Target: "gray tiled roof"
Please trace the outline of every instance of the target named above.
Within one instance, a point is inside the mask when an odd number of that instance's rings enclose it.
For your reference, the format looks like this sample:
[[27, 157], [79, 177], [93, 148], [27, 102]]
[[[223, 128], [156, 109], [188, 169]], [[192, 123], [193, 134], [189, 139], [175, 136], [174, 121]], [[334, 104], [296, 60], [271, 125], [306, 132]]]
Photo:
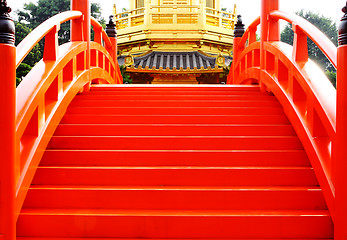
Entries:
[[175, 67], [177, 70], [182, 69], [186, 70], [187, 69], [208, 69], [215, 68], [216, 58], [214, 57], [209, 57], [200, 53], [195, 51], [196, 52], [152, 52], [144, 56], [140, 57], [134, 57], [134, 68], [140, 68], [138, 67], [153, 69], [153, 68], [158, 69], [165, 69], [169, 68], [172, 71]]

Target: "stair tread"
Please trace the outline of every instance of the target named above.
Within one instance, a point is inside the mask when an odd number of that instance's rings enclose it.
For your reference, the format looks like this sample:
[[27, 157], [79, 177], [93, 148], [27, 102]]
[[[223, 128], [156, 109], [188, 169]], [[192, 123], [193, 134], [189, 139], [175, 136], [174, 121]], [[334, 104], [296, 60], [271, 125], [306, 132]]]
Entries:
[[232, 216], [246, 216], [255, 217], [278, 216], [297, 216], [306, 217], [313, 216], [330, 217], [329, 210], [135, 210], [113, 209], [22, 209], [20, 215], [81, 215], [120, 216]]
[[311, 166], [304, 150], [214, 150], [89, 150], [67, 149], [47, 149], [41, 162], [41, 166], [85, 166], [89, 165], [93, 166], [97, 165], [102, 166], [189, 166], [280, 166]]
[[[15, 239], [20, 240], [84, 240], [87, 238], [75, 238], [69, 237], [63, 238], [37, 237], [18, 237]], [[166, 238], [139, 238], [91, 238], [88, 237], [89, 240], [142, 240], [146, 239], [151, 240], [169, 240]], [[222, 238], [224, 239], [218, 238], [220, 240], [270, 240], [268, 239], [257, 238], [247, 239], [246, 238], [242, 239], [232, 238], [228, 239]], [[291, 238], [286, 238], [286, 240], [323, 240], [323, 239], [312, 238], [308, 239], [301, 238], [289, 239]], [[188, 238], [169, 238], [172, 240], [192, 240], [191, 238], [187, 239]], [[193, 238], [196, 240], [210, 240], [212, 239], [200, 238]], [[271, 238], [271, 240], [283, 240], [283, 238]], [[324, 240], [333, 240], [334, 239], [324, 238]]]
[[139, 138], [147, 139], [150, 138], [157, 138], [170, 139], [174, 138], [191, 139], [242, 139], [246, 138], [261, 139], [280, 139], [278, 138], [285, 139], [296, 139], [299, 137], [295, 136], [219, 136], [221, 135], [213, 136], [196, 135], [192, 136], [178, 136], [172, 135], [168, 136], [168, 135], [163, 136], [159, 135], [147, 136], [140, 136], [142, 135], [136, 136], [107, 136], [104, 135], [100, 136], [53, 136], [53, 138], [105, 138], [130, 138], [128, 139]]
[[223, 167], [218, 167], [208, 166], [210, 167], [202, 166], [39, 166], [39, 169], [86, 169], [91, 170], [95, 169], [100, 170], [104, 169], [111, 170], [138, 170], [194, 170], [246, 170], [244, 169], [251, 170], [313, 170], [313, 167], [283, 167], [273, 166], [275, 167], [267, 166], [254, 166], [256, 167], [251, 166]]
[[74, 185], [33, 185], [29, 188], [32, 189], [58, 190], [117, 190], [136, 191], [140, 190], [169, 191], [321, 191], [321, 188], [318, 186], [241, 186], [205, 186], [198, 186], [200, 187], [192, 186], [104, 186], [100, 185], [96, 186]]
[[170, 150], [155, 149], [149, 150], [134, 149], [130, 150], [114, 149], [109, 150], [91, 149], [90, 150], [86, 149], [75, 149], [77, 150], [69, 149], [48, 149], [45, 151], [50, 152], [59, 152], [63, 151], [70, 152], [76, 152], [74, 151], [81, 152], [139, 152], [143, 153], [150, 152], [156, 153], [157, 152], [170, 152], [168, 153], [175, 152], [185, 152], [192, 153], [190, 152], [210, 153], [208, 152], [215, 153], [281, 153], [285, 152], [294, 153], [298, 153], [305, 152], [304, 150], [300, 149], [277, 150], [276, 149], [270, 150], [272, 149], [266, 150], [232, 150], [228, 149], [222, 150], [206, 150], [202, 149], [192, 150], [174, 150], [176, 149]]

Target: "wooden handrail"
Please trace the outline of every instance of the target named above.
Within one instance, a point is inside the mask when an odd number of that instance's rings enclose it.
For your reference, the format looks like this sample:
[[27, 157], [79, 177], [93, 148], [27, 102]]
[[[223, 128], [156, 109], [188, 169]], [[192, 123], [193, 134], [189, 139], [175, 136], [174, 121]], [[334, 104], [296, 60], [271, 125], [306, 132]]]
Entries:
[[59, 29], [61, 24], [65, 22], [73, 19], [77, 19], [82, 17], [82, 13], [78, 11], [68, 11], [59, 14], [49, 19], [40, 25], [35, 29], [26, 37], [22, 40], [22, 41], [17, 47], [16, 66], [17, 68], [24, 59], [40, 40], [41, 40], [51, 31], [52, 31], [56, 26], [58, 31]]
[[335, 45], [330, 41], [326, 35], [322, 33], [319, 29], [309, 22], [303, 18], [299, 16], [292, 14], [287, 13], [280, 11], [274, 11], [270, 13], [270, 17], [273, 19], [280, 20], [284, 20], [292, 24], [299, 26], [299, 27], [306, 35], [308, 37], [319, 47], [331, 62], [334, 66], [336, 69], [337, 65], [337, 49]]
[[[228, 83], [241, 84], [252, 84], [259, 83], [263, 91], [272, 91], [283, 105], [287, 114], [303, 144], [309, 156], [326, 199], [331, 215], [335, 220], [335, 197], [336, 177], [334, 168], [335, 156], [333, 144], [336, 140], [336, 91], [323, 72], [308, 58], [307, 37], [311, 38], [325, 54], [336, 68], [337, 64], [337, 48], [326, 36], [310, 23], [301, 17], [275, 10], [278, 6], [276, 1], [263, 0], [263, 16], [267, 16], [263, 22], [259, 17], [252, 23], [241, 37], [234, 37], [234, 60], [231, 72], [228, 77]], [[277, 26], [278, 20], [285, 20], [293, 25], [294, 37], [293, 46], [278, 41], [279, 34]], [[256, 32], [259, 24], [268, 29], [262, 31], [262, 38], [256, 43]], [[242, 25], [239, 25], [238, 33], [242, 32]]]
[[[102, 37], [103, 41], [104, 39], [105, 47], [108, 48], [112, 48], [112, 43], [110, 39], [101, 25], [95, 18], [91, 17], [91, 25], [95, 28], [93, 29], [98, 29], [98, 31], [101, 31]], [[99, 42], [100, 44], [102, 43], [100, 42]]]
[[254, 34], [255, 32], [257, 29], [257, 28], [260, 24], [260, 17], [257, 17], [249, 26], [246, 30], [243, 36], [240, 41], [239, 45], [237, 46], [240, 48], [244, 47], [247, 41], [248, 39], [249, 41], [249, 35], [253, 30]]

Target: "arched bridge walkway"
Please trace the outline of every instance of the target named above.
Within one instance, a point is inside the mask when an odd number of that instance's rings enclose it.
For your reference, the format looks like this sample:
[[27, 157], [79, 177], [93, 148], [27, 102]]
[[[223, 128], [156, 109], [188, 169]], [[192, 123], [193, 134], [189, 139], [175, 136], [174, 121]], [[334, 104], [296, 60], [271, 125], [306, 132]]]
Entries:
[[[262, 0], [261, 16], [245, 30], [241, 21], [236, 24], [234, 44], [234, 59], [226, 86], [124, 86], [117, 61], [117, 43], [115, 26], [111, 20], [105, 31], [90, 15], [89, 1], [72, 0], [72, 10], [57, 15], [43, 23], [23, 40], [18, 47], [14, 47], [12, 23], [7, 14], [6, 0], [0, 2], [3, 11], [1, 20], [7, 26], [0, 35], [2, 86], [3, 92], [0, 96], [2, 115], [0, 123], [1, 140], [0, 187], [0, 233], [3, 240], [24, 239], [102, 238], [123, 239], [342, 239], [347, 237], [346, 218], [347, 210], [345, 148], [346, 125], [344, 80], [347, 76], [344, 67], [347, 55], [345, 31], [346, 16], [340, 28], [340, 45], [337, 49], [318, 29], [300, 17], [280, 11], [277, 0]], [[309, 58], [307, 52], [307, 37], [311, 38], [337, 68], [337, 91]], [[45, 41], [44, 57], [15, 89], [15, 70], [28, 53], [43, 37]], [[290, 46], [281, 42], [279, 36], [279, 20], [291, 22], [294, 32], [294, 45]], [[59, 46], [57, 35], [61, 23], [71, 21], [71, 42]], [[256, 31], [260, 24], [261, 40], [256, 42]], [[94, 28], [95, 40], [90, 42], [90, 27]]]

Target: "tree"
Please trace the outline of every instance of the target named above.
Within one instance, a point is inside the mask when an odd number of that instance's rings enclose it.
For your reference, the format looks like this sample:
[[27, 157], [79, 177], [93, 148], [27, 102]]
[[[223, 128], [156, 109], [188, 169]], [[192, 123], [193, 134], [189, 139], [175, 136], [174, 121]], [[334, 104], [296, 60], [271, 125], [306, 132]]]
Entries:
[[124, 65], [120, 65], [120, 68], [121, 74], [123, 78], [123, 83], [126, 84], [132, 84], [133, 81], [128, 73], [126, 73], [126, 67]]
[[[337, 42], [338, 33], [336, 23], [333, 22], [331, 18], [324, 17], [323, 15], [319, 14], [309, 11], [302, 10], [296, 13], [296, 14], [304, 18], [310, 22], [323, 32], [336, 46]], [[333, 66], [320, 49], [316, 45], [311, 39], [308, 39], [308, 48], [309, 58], [314, 61], [325, 71], [329, 71], [336, 72], [335, 68]], [[291, 24], [287, 24], [281, 34], [281, 39], [282, 41], [292, 45], [293, 43], [293, 39], [294, 33], [293, 33]]]
[[[35, 29], [39, 25], [51, 17], [59, 13], [70, 10], [70, 0], [39, 0], [36, 4], [32, 2], [25, 4], [23, 10], [19, 10], [16, 12], [18, 16], [18, 20], [21, 24], [23, 22], [28, 24], [31, 29]], [[68, 42], [70, 38], [70, 26], [69, 22], [62, 24], [59, 33], [59, 43], [62, 44]], [[102, 17], [100, 4], [92, 3], [91, 6], [91, 15], [99, 21], [100, 23], [105, 24], [105, 20]], [[40, 45], [41, 50], [43, 50], [43, 42]]]
[[335, 88], [336, 86], [336, 79], [337, 75], [336, 71], [328, 71], [330, 70], [326, 71], [326, 75], [331, 82], [334, 86]]
[[[18, 15], [18, 22], [15, 22], [16, 28], [16, 45], [18, 45], [31, 31], [37, 27], [46, 20], [55, 15], [62, 12], [70, 10], [70, 0], [38, 0], [37, 4], [30, 2], [24, 5], [23, 10], [19, 10], [15, 13]], [[38, 45], [37, 44], [22, 63], [26, 65], [21, 66], [22, 70], [17, 70], [17, 81], [19, 81], [25, 76], [28, 71], [29, 67], [31, 68], [43, 57], [44, 47], [44, 40], [41, 40]], [[69, 22], [62, 24], [59, 33], [59, 43], [62, 44], [68, 42], [70, 39], [70, 23]], [[102, 17], [100, 4], [92, 3], [91, 6], [91, 15], [95, 18], [105, 27], [106, 23]]]
[[[16, 72], [16, 80], [17, 86], [22, 80], [32, 68], [42, 57], [42, 53], [40, 50], [39, 45], [36, 45], [23, 61], [18, 68]], [[16, 28], [15, 37], [15, 44], [16, 46], [33, 30], [27, 26], [27, 24], [22, 23], [15, 21], [15, 30]]]
[[25, 63], [21, 63], [17, 69], [16, 74], [16, 85], [18, 86], [22, 80], [23, 78], [24, 77], [29, 73], [32, 68], [31, 66]]

